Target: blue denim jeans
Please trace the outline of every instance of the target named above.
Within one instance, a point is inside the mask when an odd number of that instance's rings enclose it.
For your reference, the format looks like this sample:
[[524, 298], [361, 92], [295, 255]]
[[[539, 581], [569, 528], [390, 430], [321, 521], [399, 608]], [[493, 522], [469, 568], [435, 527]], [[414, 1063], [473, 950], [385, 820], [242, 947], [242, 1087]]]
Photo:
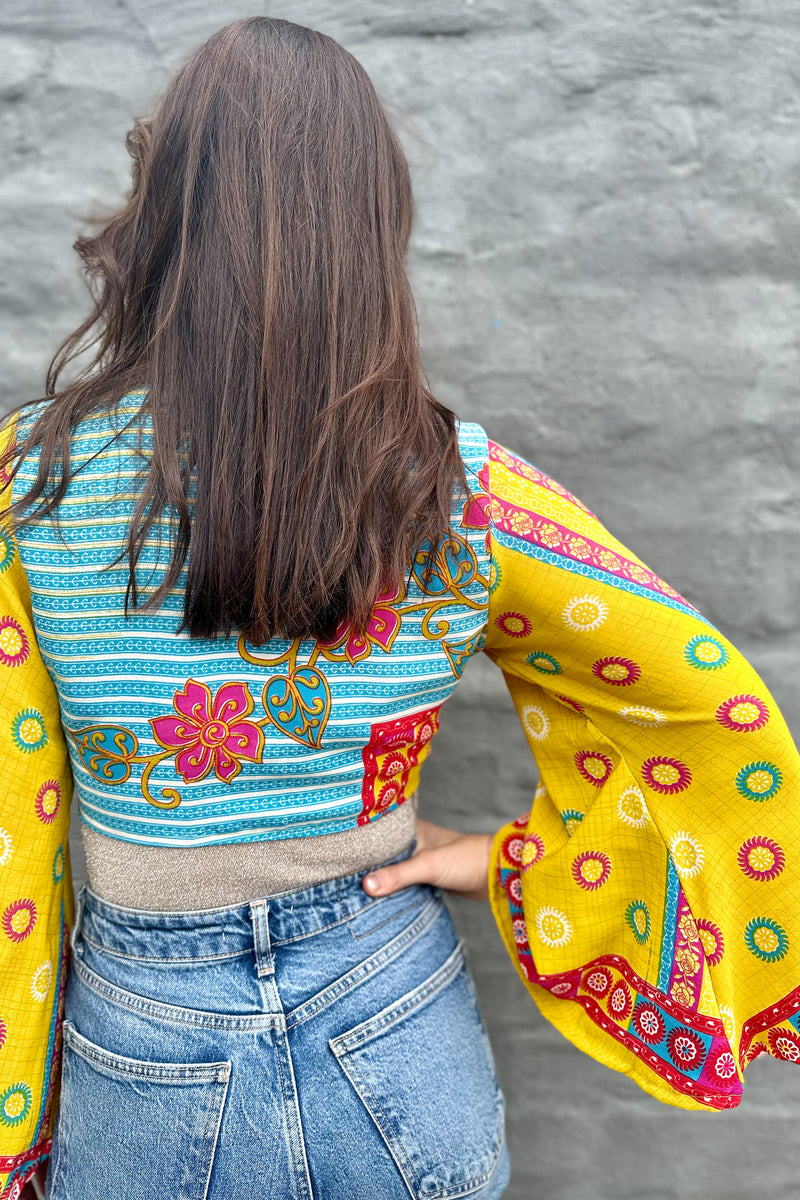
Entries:
[[464, 1196], [495, 1200], [509, 1181], [503, 1102], [462, 949], [438, 890], [416, 885], [387, 898], [370, 898], [355, 874], [311, 888], [208, 911], [155, 913], [123, 908], [103, 901], [87, 887], [80, 893], [66, 997], [62, 1091], [46, 1193], [53, 1200], [406, 1200], [452, 1200]]

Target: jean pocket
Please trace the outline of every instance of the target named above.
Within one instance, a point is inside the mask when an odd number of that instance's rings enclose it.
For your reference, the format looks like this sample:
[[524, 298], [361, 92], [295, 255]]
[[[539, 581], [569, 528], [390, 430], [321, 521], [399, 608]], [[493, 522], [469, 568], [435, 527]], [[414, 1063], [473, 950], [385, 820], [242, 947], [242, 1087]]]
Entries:
[[149, 1200], [154, 1196], [180, 1196], [182, 1200], [202, 1200], [206, 1196], [231, 1069], [230, 1062], [182, 1064], [141, 1061], [113, 1054], [81, 1036], [70, 1022], [64, 1021], [61, 1095], [51, 1158], [52, 1168], [47, 1194], [49, 1200], [81, 1200], [102, 1195], [104, 1200]]
[[450, 1200], [476, 1192], [488, 1183], [500, 1162], [504, 1145], [504, 1103], [496, 1078], [490, 1046], [477, 1006], [473, 986], [459, 945], [439, 970], [418, 987], [360, 1025], [328, 1042], [331, 1048], [378, 1129], [415, 1200]]

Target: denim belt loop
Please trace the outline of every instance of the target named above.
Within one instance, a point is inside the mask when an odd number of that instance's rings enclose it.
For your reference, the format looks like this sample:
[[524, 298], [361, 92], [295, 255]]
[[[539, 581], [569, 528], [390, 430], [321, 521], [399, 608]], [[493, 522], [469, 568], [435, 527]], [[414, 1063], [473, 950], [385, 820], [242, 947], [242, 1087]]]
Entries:
[[72, 953], [75, 953], [77, 939], [79, 935], [84, 905], [84, 898], [87, 885], [85, 882], [75, 897], [75, 907], [74, 918], [70, 935], [70, 945]]
[[274, 975], [275, 969], [270, 940], [268, 917], [269, 905], [267, 900], [260, 900], [252, 901], [250, 905], [257, 973], [259, 977]]

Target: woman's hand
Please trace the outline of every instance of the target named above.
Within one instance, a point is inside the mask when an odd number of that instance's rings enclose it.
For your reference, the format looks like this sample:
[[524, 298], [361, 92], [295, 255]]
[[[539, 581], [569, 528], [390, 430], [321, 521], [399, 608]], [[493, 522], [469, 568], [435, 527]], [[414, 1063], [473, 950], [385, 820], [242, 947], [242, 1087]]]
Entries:
[[493, 835], [471, 835], [461, 833], [418, 819], [416, 850], [410, 858], [369, 873], [361, 883], [370, 895], [388, 895], [412, 884], [425, 883], [478, 900], [488, 900], [488, 871]]

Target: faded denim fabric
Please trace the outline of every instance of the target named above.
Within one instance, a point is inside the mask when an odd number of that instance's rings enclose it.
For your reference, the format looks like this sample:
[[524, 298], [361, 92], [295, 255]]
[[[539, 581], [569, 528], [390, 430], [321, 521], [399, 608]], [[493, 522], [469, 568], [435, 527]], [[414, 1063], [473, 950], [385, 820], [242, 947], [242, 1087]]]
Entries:
[[356, 874], [299, 892], [259, 899], [243, 906], [188, 913], [151, 913], [107, 904], [85, 887], [79, 899], [67, 989], [62, 1093], [46, 1192], [50, 1200], [152, 1200], [409, 1200], [455, 1200], [463, 1195], [488, 1200], [501, 1196], [508, 1181], [503, 1102], [462, 949], [438, 890], [419, 885], [377, 900], [366, 895]]

